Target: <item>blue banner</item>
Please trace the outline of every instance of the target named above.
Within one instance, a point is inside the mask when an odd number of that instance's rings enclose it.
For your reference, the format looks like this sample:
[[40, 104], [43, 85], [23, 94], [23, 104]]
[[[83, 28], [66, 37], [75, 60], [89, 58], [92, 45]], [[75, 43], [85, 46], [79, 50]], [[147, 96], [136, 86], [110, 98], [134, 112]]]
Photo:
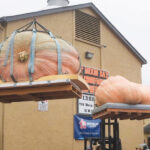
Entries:
[[100, 137], [100, 121], [101, 123], [100, 119], [97, 119], [93, 120], [92, 117], [81, 116], [79, 115], [74, 115], [74, 138], [79, 140], [83, 140], [85, 138], [89, 138], [93, 137], [96, 138]]

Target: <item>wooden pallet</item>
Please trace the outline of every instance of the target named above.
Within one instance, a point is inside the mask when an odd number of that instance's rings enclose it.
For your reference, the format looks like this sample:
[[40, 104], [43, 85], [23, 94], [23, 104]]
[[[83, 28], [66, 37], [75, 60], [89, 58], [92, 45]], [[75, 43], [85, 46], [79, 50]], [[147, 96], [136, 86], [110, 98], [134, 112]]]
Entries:
[[59, 75], [55, 76], [49, 76], [33, 82], [20, 82], [16, 84], [12, 83], [4, 83], [0, 84], [0, 102], [7, 103], [11, 102], [30, 101], [37, 101], [54, 99], [58, 99], [75, 98], [81, 98], [82, 94], [82, 90], [86, 90], [89, 88], [87, 84], [80, 76], [76, 75]]
[[127, 119], [134, 120], [139, 120], [146, 119], [150, 118], [150, 109], [144, 109], [146, 110], [142, 109], [138, 108], [139, 109], [130, 109], [114, 108], [107, 108], [105, 109], [100, 111], [93, 114], [93, 118], [96, 119], [98, 118], [103, 119], [107, 119], [109, 118], [113, 120], [114, 119], [118, 119], [123, 120]]

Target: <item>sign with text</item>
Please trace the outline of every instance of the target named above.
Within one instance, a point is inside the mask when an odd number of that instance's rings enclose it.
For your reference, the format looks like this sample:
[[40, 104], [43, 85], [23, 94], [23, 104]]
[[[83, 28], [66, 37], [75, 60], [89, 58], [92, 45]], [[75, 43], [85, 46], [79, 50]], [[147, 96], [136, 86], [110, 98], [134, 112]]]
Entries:
[[74, 138], [80, 140], [82, 140], [86, 138], [90, 138], [94, 137], [95, 138], [99, 138], [100, 136], [100, 124], [101, 120], [99, 119], [94, 119], [93, 121], [92, 117], [88, 117], [84, 116], [74, 115]]
[[96, 89], [100, 84], [102, 81], [108, 78], [109, 74], [108, 72], [100, 69], [96, 69], [88, 67], [82, 66], [81, 69], [81, 73], [80, 73], [82, 76], [86, 81], [89, 85], [90, 87], [90, 91], [84, 91], [85, 94], [85, 92], [89, 93], [94, 94], [96, 90]]
[[93, 109], [94, 109], [95, 103], [94, 98], [95, 100], [95, 98], [94, 94], [97, 88], [103, 80], [107, 79], [109, 75], [110, 74], [106, 71], [104, 71], [100, 69], [96, 69], [88, 67], [82, 66], [81, 69], [81, 73], [80, 73], [81, 75], [86, 81], [89, 85], [90, 89], [89, 91], [83, 91], [82, 96], [82, 98], [80, 99], [78, 99], [78, 113], [81, 114], [85, 114], [83, 115], [87, 114], [87, 115], [91, 114]]
[[39, 101], [38, 104], [38, 110], [43, 112], [48, 111], [48, 100], [43, 100], [45, 101]]
[[81, 114], [92, 114], [92, 110], [94, 109], [94, 103], [95, 105], [94, 99], [94, 95], [88, 94], [89, 93], [84, 93], [83, 92], [82, 97], [81, 99], [78, 99], [78, 113]]

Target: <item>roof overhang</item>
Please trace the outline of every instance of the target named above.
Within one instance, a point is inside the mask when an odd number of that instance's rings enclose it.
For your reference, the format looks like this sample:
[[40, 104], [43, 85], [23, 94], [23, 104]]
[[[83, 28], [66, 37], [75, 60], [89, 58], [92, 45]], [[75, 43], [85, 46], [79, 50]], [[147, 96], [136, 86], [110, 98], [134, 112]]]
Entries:
[[0, 23], [4, 24], [4, 23], [8, 22], [15, 21], [23, 19], [31, 18], [35, 17], [40, 16], [51, 14], [64, 12], [66, 11], [70, 11], [78, 9], [89, 8], [91, 8], [100, 18], [112, 31], [131, 51], [139, 60], [141, 63], [142, 64], [146, 64], [147, 62], [145, 58], [138, 52], [124, 36], [114, 27], [111, 23], [100, 11], [93, 3], [84, 3], [86, 4], [72, 5], [74, 6], [61, 7], [49, 9], [39, 11], [23, 14], [11, 16], [1, 17], [0, 19]]

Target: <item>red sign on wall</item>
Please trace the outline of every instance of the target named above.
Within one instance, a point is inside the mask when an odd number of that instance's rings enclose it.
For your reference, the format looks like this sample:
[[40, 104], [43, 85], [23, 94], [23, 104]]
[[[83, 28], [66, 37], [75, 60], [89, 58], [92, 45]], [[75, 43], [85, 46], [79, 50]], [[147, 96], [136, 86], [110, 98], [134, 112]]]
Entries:
[[82, 66], [81, 69], [81, 74], [82, 76], [86, 81], [89, 85], [90, 87], [90, 91], [83, 91], [87, 93], [87, 92], [93, 94], [95, 93], [96, 89], [100, 84], [101, 82], [109, 77], [109, 73], [106, 71], [104, 71], [100, 69], [96, 69], [88, 67]]

